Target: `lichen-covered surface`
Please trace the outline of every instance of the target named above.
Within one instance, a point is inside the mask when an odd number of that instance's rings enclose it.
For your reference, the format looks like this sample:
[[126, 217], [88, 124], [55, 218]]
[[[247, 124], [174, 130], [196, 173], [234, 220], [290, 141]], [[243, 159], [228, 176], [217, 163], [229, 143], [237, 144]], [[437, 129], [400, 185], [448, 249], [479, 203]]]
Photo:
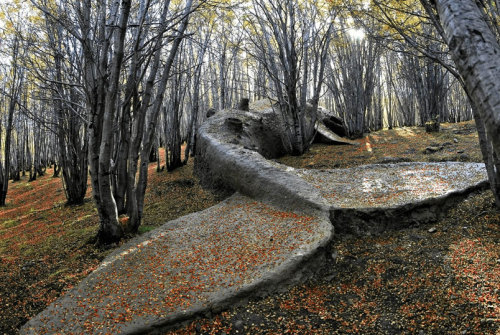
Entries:
[[296, 169], [294, 173], [315, 186], [334, 208], [351, 208], [355, 209], [372, 208], [393, 208], [409, 204], [413, 204], [435, 198], [440, 198], [453, 193], [462, 192], [486, 183], [487, 176], [484, 164], [478, 163], [445, 162], [441, 163], [407, 163], [370, 165], [347, 169], [316, 170]]
[[332, 238], [331, 226], [327, 219], [284, 211], [240, 195], [235, 195], [224, 202], [207, 210], [177, 219], [148, 234], [130, 242], [106, 258], [102, 264], [78, 286], [53, 304], [23, 327], [21, 334], [118, 334], [152, 330], [159, 326], [185, 319], [196, 314], [219, 308], [236, 296], [256, 290], [267, 291], [280, 282], [287, 281], [303, 263]]

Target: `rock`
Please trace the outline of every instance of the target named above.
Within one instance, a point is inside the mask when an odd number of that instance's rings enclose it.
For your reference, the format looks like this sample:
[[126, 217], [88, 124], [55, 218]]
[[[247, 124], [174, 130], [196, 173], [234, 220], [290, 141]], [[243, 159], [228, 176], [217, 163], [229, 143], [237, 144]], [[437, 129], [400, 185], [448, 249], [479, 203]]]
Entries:
[[416, 150], [417, 149], [411, 148], [407, 150], [402, 154], [410, 155], [414, 154], [418, 151]]
[[326, 127], [323, 123], [319, 122], [317, 122], [315, 126], [316, 131], [317, 131], [315, 139], [316, 143], [317, 142], [328, 144], [340, 144], [359, 145], [359, 143], [337, 135], [337, 134], [332, 131]]
[[455, 130], [454, 129], [453, 134], [466, 135], [468, 135], [477, 132], [477, 130], [475, 126], [471, 125], [465, 125], [460, 129]]
[[326, 276], [325, 279], [327, 282], [333, 281], [336, 277], [336, 275], [334, 274], [333, 274]]
[[225, 120], [225, 124], [228, 126], [229, 130], [235, 133], [241, 133], [243, 130], [243, 124], [242, 120], [237, 118], [231, 117], [230, 117]]
[[448, 146], [452, 146], [453, 144], [450, 142], [445, 142], [440, 146], [444, 147]]
[[408, 238], [412, 241], [417, 242], [422, 240], [426, 238], [421, 235], [410, 234]]
[[[332, 209], [330, 213], [330, 218], [334, 218], [335, 231], [340, 234], [347, 233], [357, 235], [379, 234], [390, 229], [410, 226], [415, 227], [419, 224], [435, 222], [439, 218], [464, 195], [476, 189], [484, 189], [487, 185], [487, 175], [483, 164], [475, 163], [448, 162], [443, 163], [414, 163], [376, 164], [347, 169], [317, 170], [296, 169], [292, 171], [312, 184], [326, 196]], [[432, 225], [418, 230], [421, 237], [428, 238], [427, 231]], [[420, 237], [416, 235], [408, 238], [418, 241]], [[446, 187], [431, 187], [437, 183]], [[429, 194], [423, 198], [420, 194]], [[342, 199], [336, 195], [342, 194]], [[434, 167], [439, 167], [437, 171]]]
[[232, 326], [233, 329], [238, 332], [243, 332], [244, 330], [244, 324], [242, 320], [240, 319], [233, 319]]
[[458, 143], [458, 139], [456, 138], [454, 138], [453, 141], [454, 143]]
[[[343, 119], [334, 115], [333, 113], [325, 108], [319, 106], [317, 110], [317, 120], [322, 123], [330, 130], [341, 137], [347, 136], [347, 131]], [[312, 106], [309, 102], [307, 106]]]
[[443, 149], [442, 147], [434, 146], [428, 146], [425, 150], [424, 154], [431, 154], [439, 151]]
[[[315, 117], [316, 121], [315, 125], [316, 135], [314, 139], [317, 142], [329, 144], [352, 144], [356, 145], [359, 143], [343, 138], [347, 136], [347, 129], [342, 118], [336, 116], [330, 111], [318, 105]], [[312, 105], [311, 101], [308, 101], [306, 110], [308, 115], [312, 118], [313, 105]]]
[[433, 233], [437, 232], [437, 228], [433, 227], [428, 230], [429, 233]]
[[334, 251], [333, 253], [332, 251], [331, 258], [335, 261], [338, 259], [339, 255], [337, 251]]
[[[285, 144], [287, 139], [286, 128], [282, 119], [276, 112], [276, 106], [270, 99], [250, 104], [250, 111], [242, 111], [234, 109], [220, 111], [214, 116], [202, 124], [197, 135], [196, 157], [194, 164], [194, 169], [203, 186], [224, 191], [238, 191], [260, 200], [264, 200], [285, 207], [322, 209], [327, 207], [327, 202], [312, 185], [290, 173], [283, 166], [269, 160], [284, 155], [287, 151]], [[238, 139], [238, 144], [232, 144], [232, 140]]]
[[458, 150], [457, 153], [460, 154], [464, 153], [464, 150]]
[[347, 132], [342, 119], [332, 115], [326, 117], [321, 120], [325, 125], [326, 127], [338, 135], [344, 138], [347, 134]]
[[[211, 208], [179, 218], [127, 242], [109, 255], [100, 266], [75, 287], [22, 327], [20, 334], [155, 334], [163, 327], [197, 319], [201, 315], [225, 309], [246, 298], [264, 296], [297, 283], [312, 275], [322, 266], [324, 251], [332, 233], [332, 225], [326, 216], [315, 217], [306, 225], [299, 217], [307, 213], [290, 212], [291, 216], [282, 217], [278, 220], [269, 220], [269, 215], [283, 213], [283, 208], [271, 206], [237, 194]], [[260, 255], [261, 259], [252, 257], [254, 263], [235, 269], [234, 265], [254, 249], [258, 250], [262, 244], [264, 250], [274, 250], [272, 259], [265, 254]], [[259, 325], [267, 322], [264, 316], [247, 313], [244, 320]], [[105, 314], [121, 313], [125, 310], [124, 301], [127, 308], [127, 318], [118, 322]], [[192, 250], [208, 250], [202, 258], [193, 255]], [[259, 239], [270, 234], [277, 237], [271, 242]], [[161, 254], [165, 259], [160, 268], [156, 259]], [[217, 241], [218, 247], [214, 251], [212, 242], [221, 238], [225, 241]], [[88, 320], [92, 320], [92, 328], [87, 328]], [[171, 273], [164, 269], [175, 269]], [[116, 287], [121, 291], [117, 295]], [[220, 262], [221, 258], [228, 262]]]

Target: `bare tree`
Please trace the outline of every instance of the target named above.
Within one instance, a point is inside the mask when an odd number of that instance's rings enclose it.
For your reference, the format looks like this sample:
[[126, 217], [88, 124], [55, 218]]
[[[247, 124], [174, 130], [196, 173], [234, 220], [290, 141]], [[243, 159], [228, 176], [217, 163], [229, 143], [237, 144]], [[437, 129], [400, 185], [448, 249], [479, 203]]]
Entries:
[[448, 0], [439, 0], [427, 3], [435, 6], [444, 34], [445, 40], [450, 50], [451, 55], [463, 80], [467, 92], [472, 101], [477, 112], [475, 116], [479, 132], [483, 126], [486, 131], [486, 138], [482, 139], [482, 147], [486, 146], [486, 150], [482, 150], [488, 167], [490, 183], [496, 199], [497, 206], [500, 207], [500, 164], [499, 160], [500, 154], [500, 48], [498, 40], [498, 26], [490, 25], [475, 1], [471, 0], [452, 1]]
[[195, 65], [192, 75], [192, 82], [189, 94], [191, 105], [191, 114], [189, 120], [186, 137], [186, 145], [183, 164], [187, 164], [190, 154], [195, 152], [196, 136], [198, 127], [201, 101], [201, 92], [202, 75], [205, 55], [206, 55], [212, 35], [212, 27], [208, 26], [207, 28], [203, 27], [199, 27], [198, 35], [204, 39], [195, 44], [191, 39], [189, 46], [189, 52], [190, 64], [195, 64]]
[[25, 71], [20, 65], [19, 58], [21, 54], [19, 37], [15, 34], [12, 39], [10, 47], [11, 53], [11, 61], [7, 70], [9, 74], [9, 88], [3, 92], [4, 97], [6, 96], [8, 101], [7, 108], [7, 123], [6, 121], [4, 152], [3, 157], [5, 162], [0, 161], [0, 206], [5, 206], [11, 170], [11, 150], [14, 115], [20, 96], [24, 82]]
[[332, 44], [332, 52], [330, 53], [329, 70], [329, 74], [327, 77], [326, 84], [329, 89], [329, 93], [333, 95], [335, 106], [334, 110], [344, 119], [347, 129], [348, 135], [353, 138], [361, 137], [368, 127], [368, 121], [372, 112], [372, 106], [375, 90], [376, 78], [380, 76], [376, 71], [380, 56], [380, 45], [374, 40], [370, 38], [356, 38], [349, 35], [349, 32], [345, 27]]
[[[131, 0], [115, 1], [108, 5], [106, 0], [94, 4], [89, 0], [76, 3], [81, 23], [81, 42], [83, 46], [83, 54], [85, 73], [85, 85], [90, 116], [89, 125], [89, 164], [94, 198], [97, 206], [100, 219], [100, 226], [97, 238], [100, 243], [108, 243], [120, 240], [125, 232], [119, 222], [116, 204], [112, 193], [111, 182], [111, 154], [113, 134], [113, 124], [119, 92], [119, 85], [120, 75], [123, 64], [125, 42], [131, 6]], [[96, 14], [96, 20], [91, 20], [92, 14]], [[95, 37], [91, 34], [95, 30]], [[95, 22], [95, 27], [90, 26]]]
[[[253, 4], [253, 8], [248, 19], [251, 28], [247, 35], [253, 49], [248, 51], [262, 64], [272, 83], [270, 90], [279, 103], [279, 107], [286, 129], [287, 136], [286, 143], [289, 147], [290, 154], [300, 155], [310, 146], [314, 127], [317, 107], [324, 78], [328, 47], [330, 43], [333, 27], [333, 18], [329, 14], [326, 19], [320, 17], [320, 10], [315, 2], [302, 6], [295, 0], [289, 0], [278, 2], [262, 0], [255, 0]], [[308, 109], [307, 102], [310, 98], [312, 102], [312, 109]], [[310, 56], [315, 60], [310, 63]], [[315, 51], [315, 55], [310, 55]]]
[[[37, 41], [31, 41], [31, 54], [36, 55], [37, 63], [28, 64], [32, 75], [41, 82], [37, 99], [41, 105], [45, 107], [45, 115], [39, 117], [47, 119], [52, 117], [54, 131], [56, 136], [58, 169], [54, 159], [54, 177], [62, 170], [63, 185], [68, 204], [83, 204], [87, 189], [88, 169], [88, 142], [85, 105], [81, 87], [82, 76], [76, 39], [64, 31], [63, 26], [45, 13], [45, 29], [47, 44], [42, 44]], [[52, 116], [47, 111], [53, 111]], [[40, 66], [41, 61], [44, 66]]]
[[131, 222], [131, 229], [135, 232], [138, 228], [143, 214], [144, 198], [147, 184], [149, 155], [155, 140], [156, 126], [163, 103], [164, 96], [173, 65], [181, 44], [185, 37], [185, 33], [188, 26], [190, 16], [193, 11], [193, 0], [187, 0], [184, 8], [181, 13], [180, 25], [177, 27], [177, 31], [173, 37], [173, 41], [166, 60], [162, 70], [156, 91], [156, 96], [152, 104], [144, 132], [142, 146], [140, 154], [141, 164], [139, 170], [139, 176], [135, 190], [135, 202], [136, 207], [129, 208], [129, 215]]
[[[127, 231], [136, 232], [141, 220], [144, 195], [147, 182], [147, 166], [152, 148], [156, 142], [156, 125], [174, 60], [184, 38], [190, 14], [205, 1], [199, 1], [193, 7], [193, 0], [174, 4], [170, 1], [147, 0], [97, 1], [90, 0], [58, 2], [50, 5], [44, 0], [32, 0], [33, 4], [45, 14], [53, 61], [51, 75], [45, 88], [50, 90], [55, 102], [56, 115], [61, 119], [67, 118], [66, 112], [86, 110], [87, 114], [82, 119], [89, 125], [84, 129], [81, 124], [67, 124], [69, 128], [59, 129], [59, 133], [70, 134], [79, 142], [74, 144], [81, 152], [88, 149], [88, 160], [93, 194], [100, 218], [100, 226], [97, 239], [100, 244], [118, 241]], [[74, 62], [82, 75], [67, 77], [63, 67]], [[128, 226], [123, 226], [118, 220], [118, 213], [129, 215]], [[78, 160], [82, 174], [86, 165], [85, 160], [72, 157]], [[82, 103], [80, 95], [81, 91], [86, 96]]]

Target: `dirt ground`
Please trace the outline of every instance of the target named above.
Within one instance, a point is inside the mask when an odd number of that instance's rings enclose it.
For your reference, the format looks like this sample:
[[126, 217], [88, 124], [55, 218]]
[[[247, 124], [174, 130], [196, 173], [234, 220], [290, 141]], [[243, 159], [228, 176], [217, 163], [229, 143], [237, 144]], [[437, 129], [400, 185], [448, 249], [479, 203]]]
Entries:
[[[173, 330], [168, 334], [344, 334], [348, 333], [375, 334], [500, 334], [500, 211], [494, 207], [491, 192], [486, 191], [471, 196], [457, 205], [439, 222], [386, 233], [380, 236], [337, 236], [324, 269], [314, 279], [263, 299], [253, 300], [208, 318], [200, 319]], [[8, 206], [0, 210], [0, 334], [15, 334], [20, 326], [92, 271], [111, 250], [95, 248], [90, 242], [97, 230], [97, 215], [89, 194], [87, 202], [82, 206], [68, 207], [64, 205], [64, 196], [60, 179], [51, 178], [49, 169], [47, 175], [32, 183], [23, 180], [10, 185]], [[363, 164], [402, 161], [481, 161], [474, 122], [445, 124], [439, 134], [427, 134], [423, 128], [407, 128], [375, 132], [358, 141], [359, 146], [331, 146], [316, 144], [302, 157], [284, 157], [279, 161], [292, 166], [317, 169], [350, 167]], [[177, 217], [212, 206], [223, 198], [201, 188], [192, 174], [192, 162], [173, 173], [155, 172], [156, 164], [151, 164], [144, 223], [140, 231], [144, 232]]]

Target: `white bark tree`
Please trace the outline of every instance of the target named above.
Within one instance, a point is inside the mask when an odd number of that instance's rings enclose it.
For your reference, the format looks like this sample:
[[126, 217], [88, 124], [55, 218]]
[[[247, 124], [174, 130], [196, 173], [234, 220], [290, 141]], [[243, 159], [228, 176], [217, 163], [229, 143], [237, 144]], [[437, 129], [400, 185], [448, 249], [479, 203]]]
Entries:
[[497, 37], [481, 11], [474, 0], [435, 0], [434, 5], [438, 13], [441, 24], [444, 30], [446, 42], [458, 71], [463, 79], [465, 88], [475, 107], [480, 117], [475, 118], [479, 128], [484, 126], [487, 136], [486, 143], [491, 151], [486, 163], [494, 166], [490, 167], [489, 174], [491, 186], [496, 198], [497, 206], [500, 206], [500, 180], [498, 176], [500, 169], [499, 159], [500, 153], [500, 47]]
[[[24, 82], [25, 76], [24, 70], [20, 65], [20, 61], [19, 60], [21, 52], [20, 42], [18, 36], [13, 36], [10, 46], [11, 48], [11, 62], [7, 69], [7, 76], [4, 77], [8, 80], [8, 88], [2, 92], [2, 95], [7, 98], [8, 103], [4, 103], [7, 109], [7, 119], [5, 133], [5, 142], [3, 148], [3, 164], [0, 158], [0, 206], [5, 206], [11, 170], [11, 153], [14, 113], [19, 103], [20, 96]], [[0, 142], [2, 139], [0, 136]]]
[[[334, 14], [327, 9], [320, 7], [318, 2], [301, 3], [296, 0], [289, 0], [278, 2], [263, 0], [255, 0], [247, 18], [247, 36], [250, 41], [251, 48], [248, 52], [256, 58], [266, 71], [272, 84], [269, 90], [278, 101], [280, 111], [286, 127], [287, 139], [284, 139], [289, 148], [290, 154], [299, 155], [305, 152], [310, 145], [313, 136], [316, 113], [323, 83], [328, 50], [332, 35]], [[312, 103], [312, 109], [306, 105], [309, 99]]]

